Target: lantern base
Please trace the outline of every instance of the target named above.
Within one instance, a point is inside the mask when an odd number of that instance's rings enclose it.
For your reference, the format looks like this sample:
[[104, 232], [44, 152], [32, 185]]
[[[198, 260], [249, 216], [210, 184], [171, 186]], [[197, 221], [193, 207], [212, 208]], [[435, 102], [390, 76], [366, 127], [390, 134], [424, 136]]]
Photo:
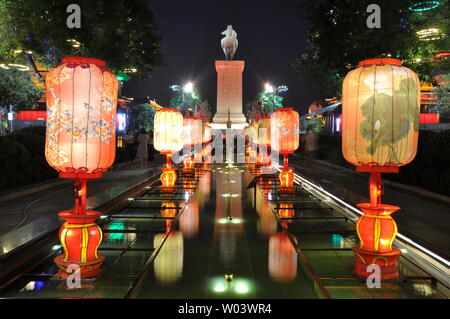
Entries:
[[80, 279], [86, 279], [95, 277], [101, 274], [103, 270], [101, 266], [105, 260], [105, 256], [101, 254], [98, 254], [98, 259], [90, 262], [85, 263], [71, 262], [64, 262], [64, 255], [60, 255], [52, 260], [56, 263], [59, 268], [57, 275], [57, 277], [63, 278], [67, 278], [75, 273], [73, 271], [69, 273], [66, 269], [71, 265], [77, 265], [80, 269]]
[[[68, 273], [67, 268], [71, 265], [77, 265], [80, 269], [80, 276], [82, 279], [95, 277], [102, 273], [101, 266], [105, 260], [105, 256], [96, 252], [98, 246], [101, 242], [101, 231], [95, 222], [102, 213], [91, 210], [86, 210], [81, 214], [75, 214], [75, 209], [59, 212], [58, 216], [66, 221], [61, 228], [60, 234], [63, 229], [70, 229], [74, 230], [85, 229], [86, 239], [83, 234], [81, 237], [75, 236], [75, 241], [72, 240], [72, 237], [66, 237], [66, 241], [60, 238], [65, 253], [54, 258], [54, 261], [60, 269], [56, 276], [63, 278], [67, 278], [69, 275], [74, 274], [73, 270]], [[90, 244], [91, 240], [95, 240], [92, 233], [95, 229], [98, 229], [99, 235], [95, 234], [98, 236], [98, 243], [92, 243], [96, 245], [95, 252], [96, 259], [88, 256], [89, 261], [83, 262], [75, 260], [69, 260], [65, 261], [65, 254], [69, 253], [68, 257], [72, 251], [82, 249], [83, 245], [80, 241], [86, 240], [86, 245]]]
[[397, 263], [401, 254], [400, 250], [393, 248], [391, 253], [378, 253], [366, 251], [358, 247], [355, 247], [352, 249], [355, 255], [355, 266], [354, 270], [357, 276], [366, 278], [374, 273], [372, 272], [367, 272], [367, 267], [372, 264], [375, 264], [379, 266], [381, 271], [380, 275], [382, 280], [398, 279], [399, 273]]

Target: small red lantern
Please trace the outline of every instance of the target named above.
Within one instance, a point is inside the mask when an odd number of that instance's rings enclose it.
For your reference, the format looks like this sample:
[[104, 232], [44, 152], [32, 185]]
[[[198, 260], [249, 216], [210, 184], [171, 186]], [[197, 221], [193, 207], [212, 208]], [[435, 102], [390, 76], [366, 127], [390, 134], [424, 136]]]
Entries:
[[95, 221], [101, 213], [86, 209], [86, 178], [98, 178], [109, 169], [115, 159], [115, 125], [118, 82], [115, 75], [107, 69], [104, 61], [92, 58], [78, 57], [64, 57], [60, 65], [50, 70], [46, 76], [47, 126], [45, 155], [49, 164], [59, 172], [61, 178], [75, 178], [74, 192], [75, 198], [75, 208], [59, 213], [60, 217], [66, 220], [60, 231], [60, 238], [64, 250], [64, 254], [54, 259], [60, 269], [59, 276], [68, 277], [67, 266], [71, 264], [77, 264], [80, 268], [81, 278], [87, 278], [95, 276], [101, 272], [100, 267], [104, 260], [104, 256], [97, 254], [97, 248], [101, 241], [101, 230], [96, 226]]
[[271, 114], [271, 148], [284, 155], [284, 164], [279, 176], [280, 186], [284, 191], [294, 187], [294, 174], [291, 167], [288, 166], [288, 154], [294, 153], [299, 146], [299, 114], [292, 108], [280, 108]]
[[401, 60], [395, 59], [386, 59], [382, 58], [362, 61], [357, 69], [350, 71], [345, 78], [343, 84], [343, 109], [342, 148], [343, 154], [347, 161], [357, 166], [356, 171], [370, 173], [369, 189], [370, 203], [364, 203], [356, 205], [365, 213], [357, 221], [356, 228], [361, 246], [353, 248], [355, 255], [355, 272], [362, 277], [368, 277], [371, 273], [366, 271], [369, 264], [378, 264], [381, 269], [381, 279], [390, 279], [399, 277], [397, 262], [401, 251], [391, 247], [397, 233], [397, 226], [390, 215], [400, 207], [381, 204], [382, 185], [381, 180], [381, 173], [397, 173], [399, 167], [412, 161], [416, 155], [418, 138], [420, 103], [420, 83], [416, 74], [411, 70], [402, 66]]

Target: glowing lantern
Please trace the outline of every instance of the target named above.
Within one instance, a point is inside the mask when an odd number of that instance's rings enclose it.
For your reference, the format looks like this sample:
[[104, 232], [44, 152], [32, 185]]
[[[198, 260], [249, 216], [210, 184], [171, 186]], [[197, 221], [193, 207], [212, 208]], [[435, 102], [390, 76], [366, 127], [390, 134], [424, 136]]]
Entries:
[[204, 126], [203, 137], [203, 143], [209, 143], [212, 139], [212, 129], [210, 125], [209, 124], [205, 124]]
[[271, 141], [271, 124], [270, 117], [266, 116], [267, 117], [263, 117], [259, 120], [258, 131], [258, 135], [259, 153], [257, 157], [257, 165], [270, 165], [269, 149]]
[[185, 157], [183, 161], [184, 167], [186, 171], [191, 171], [194, 166], [194, 162], [191, 156], [191, 149], [196, 143], [195, 139], [197, 134], [195, 133], [196, 127], [196, 122], [194, 116], [183, 116], [183, 142], [184, 146], [187, 150]]
[[294, 153], [299, 146], [299, 114], [291, 108], [280, 108], [271, 114], [270, 120], [271, 126], [271, 147], [279, 153], [284, 155], [284, 165], [279, 175], [280, 185], [281, 189], [292, 188], [293, 186], [294, 178], [294, 174], [288, 164], [288, 154]]
[[182, 131], [183, 125], [183, 117], [177, 109], [173, 108], [162, 108], [156, 112], [154, 119], [154, 145], [155, 149], [166, 155], [166, 166], [162, 169], [163, 171], [160, 177], [162, 184], [162, 186], [169, 189], [175, 186], [175, 184], [177, 177], [175, 170], [171, 165], [171, 154], [174, 152], [178, 152], [183, 146], [183, 142], [179, 133]]
[[96, 253], [102, 237], [101, 230], [96, 226], [95, 221], [101, 213], [86, 209], [86, 178], [98, 178], [111, 167], [115, 157], [115, 126], [118, 83], [115, 75], [107, 69], [104, 61], [92, 58], [76, 57], [64, 57], [60, 65], [50, 70], [46, 76], [47, 123], [45, 155], [49, 164], [60, 173], [61, 178], [75, 178], [75, 208], [59, 213], [59, 216], [66, 220], [60, 231], [60, 238], [65, 254], [54, 258], [60, 269], [58, 275], [64, 277], [68, 276], [66, 269], [71, 264], [77, 264], [80, 268], [82, 278], [92, 277], [102, 272], [100, 267], [104, 260], [104, 256]]
[[378, 264], [381, 268], [381, 279], [398, 278], [398, 270], [396, 264], [400, 254], [400, 250], [391, 248], [397, 232], [397, 226], [391, 216], [399, 207], [381, 204], [381, 195], [382, 191], [381, 178], [381, 172], [393, 173], [398, 171], [398, 167], [407, 164], [414, 159], [417, 149], [420, 105], [420, 83], [416, 74], [411, 70], [402, 66], [401, 61], [396, 59], [372, 59], [360, 62], [358, 68], [348, 73], [343, 83], [343, 103], [342, 150], [346, 160], [357, 166], [357, 171], [370, 173], [369, 191], [370, 195], [370, 202], [356, 205], [365, 213], [359, 219], [356, 227], [360, 241], [360, 246], [354, 249], [356, 260], [355, 270], [357, 274], [366, 277], [370, 275], [366, 270], [369, 264]]

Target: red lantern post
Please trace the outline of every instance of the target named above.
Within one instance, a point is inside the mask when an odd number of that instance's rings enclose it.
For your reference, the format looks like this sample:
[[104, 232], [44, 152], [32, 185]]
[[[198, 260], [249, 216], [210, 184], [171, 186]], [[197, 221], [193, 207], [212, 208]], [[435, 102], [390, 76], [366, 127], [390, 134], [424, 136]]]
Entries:
[[294, 176], [293, 170], [288, 164], [288, 154], [294, 153], [299, 146], [299, 114], [292, 108], [280, 108], [271, 114], [271, 142], [272, 148], [284, 156], [283, 167], [279, 174], [280, 186], [282, 190], [288, 190], [293, 188]]
[[101, 272], [101, 265], [105, 258], [96, 252], [102, 238], [102, 232], [95, 222], [101, 213], [86, 209], [87, 179], [101, 177], [111, 166], [115, 157], [115, 124], [118, 83], [115, 75], [107, 69], [104, 61], [92, 58], [76, 57], [64, 57], [60, 65], [49, 71], [46, 77], [47, 125], [45, 153], [48, 163], [59, 172], [60, 178], [74, 178], [75, 209], [60, 212], [59, 216], [66, 221], [61, 228], [59, 235], [64, 253], [54, 259], [60, 270], [58, 275], [62, 277], [68, 277], [67, 267], [72, 264], [77, 264], [80, 268], [81, 278], [87, 278], [95, 276]]
[[370, 172], [369, 188], [370, 202], [356, 205], [365, 213], [357, 221], [356, 228], [360, 242], [360, 246], [353, 249], [355, 254], [355, 272], [362, 277], [368, 277], [371, 273], [367, 272], [367, 265], [376, 264], [381, 267], [381, 279], [390, 279], [399, 277], [397, 263], [401, 251], [391, 247], [397, 233], [397, 225], [390, 215], [401, 208], [394, 206], [381, 204], [382, 185], [381, 180], [381, 173], [397, 173], [399, 167], [412, 161], [415, 156], [417, 148], [420, 104], [420, 85], [417, 75], [410, 69], [403, 67], [399, 59], [368, 59], [359, 63], [359, 67], [349, 72], [343, 81], [343, 104], [342, 149], [345, 159], [355, 165], [358, 172]]

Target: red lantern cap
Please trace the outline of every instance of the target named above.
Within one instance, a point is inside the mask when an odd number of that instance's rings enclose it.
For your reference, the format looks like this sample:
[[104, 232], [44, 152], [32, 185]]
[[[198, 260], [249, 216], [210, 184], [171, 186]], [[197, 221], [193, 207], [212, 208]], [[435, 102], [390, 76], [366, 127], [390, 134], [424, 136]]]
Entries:
[[376, 65], [384, 65], [386, 64], [398, 66], [402, 66], [402, 61], [398, 59], [392, 58], [377, 58], [373, 59], [369, 59], [365, 60], [359, 62], [358, 66], [361, 67]]
[[98, 59], [94, 58], [85, 57], [77, 56], [70, 56], [66, 57], [63, 57], [62, 59], [62, 63], [71, 63], [69, 62], [79, 63], [94, 64], [100, 67], [106, 68], [106, 62], [103, 60]]

